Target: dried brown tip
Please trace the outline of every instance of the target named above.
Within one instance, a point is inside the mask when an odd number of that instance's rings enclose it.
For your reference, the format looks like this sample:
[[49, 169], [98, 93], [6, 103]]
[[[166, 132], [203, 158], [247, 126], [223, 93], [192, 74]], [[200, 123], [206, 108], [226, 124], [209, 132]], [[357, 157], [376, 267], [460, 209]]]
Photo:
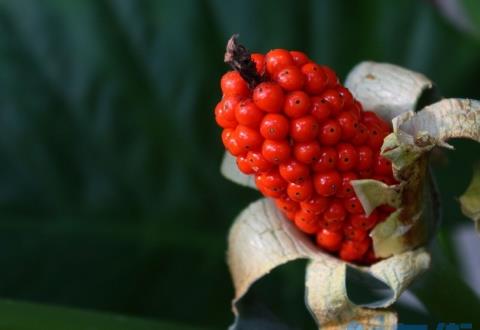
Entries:
[[226, 51], [224, 57], [224, 62], [230, 65], [232, 69], [237, 71], [248, 84], [250, 88], [253, 88], [261, 82], [262, 78], [257, 72], [255, 63], [251, 59], [251, 55], [249, 51], [242, 45], [237, 42], [238, 34], [234, 34], [227, 42]]

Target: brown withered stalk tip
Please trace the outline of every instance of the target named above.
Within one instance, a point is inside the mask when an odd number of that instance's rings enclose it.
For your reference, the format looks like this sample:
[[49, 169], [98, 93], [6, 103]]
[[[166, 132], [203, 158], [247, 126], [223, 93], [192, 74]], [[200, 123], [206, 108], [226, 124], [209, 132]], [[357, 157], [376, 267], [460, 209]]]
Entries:
[[248, 84], [252, 89], [256, 86], [262, 81], [262, 77], [257, 73], [255, 62], [251, 61], [251, 54], [243, 45], [239, 44], [237, 40], [239, 35], [235, 34], [227, 41], [226, 51], [224, 57], [224, 62], [228, 64], [232, 69], [237, 71]]

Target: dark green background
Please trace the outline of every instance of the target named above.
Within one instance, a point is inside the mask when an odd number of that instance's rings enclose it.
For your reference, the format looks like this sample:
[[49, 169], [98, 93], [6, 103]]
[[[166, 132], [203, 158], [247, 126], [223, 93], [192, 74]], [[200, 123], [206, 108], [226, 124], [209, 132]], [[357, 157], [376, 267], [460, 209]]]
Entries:
[[[435, 81], [443, 95], [480, 99], [480, 43], [473, 25], [466, 29], [452, 23], [433, 2], [421, 1], [202, 1], [6, 0], [0, 2], [0, 297], [110, 312], [192, 325], [225, 328], [232, 320], [229, 301], [233, 293], [225, 261], [226, 235], [233, 217], [259, 194], [222, 179], [218, 170], [223, 152], [212, 110], [220, 96], [218, 79], [226, 69], [222, 61], [225, 42], [232, 33], [240, 33], [240, 40], [252, 50], [263, 52], [276, 47], [304, 50], [315, 60], [333, 67], [343, 79], [355, 64], [365, 59], [395, 63], [422, 72]], [[436, 168], [445, 208], [445, 220], [440, 242], [441, 252], [454, 266], [466, 261], [456, 254], [451, 237], [456, 225], [469, 222], [461, 215], [455, 197], [460, 195], [470, 179], [472, 162], [480, 157], [480, 148], [473, 142], [453, 142], [458, 151], [446, 153], [448, 161], [441, 157]], [[304, 309], [301, 265], [275, 273], [266, 290], [277, 295], [270, 297], [284, 316], [306, 326], [310, 321]], [[407, 310], [402, 321], [436, 320], [443, 310], [472, 308], [470, 300], [465, 303], [461, 297], [432, 308], [436, 313], [422, 316]], [[473, 19], [480, 19], [475, 1], [458, 2]], [[434, 285], [447, 287], [446, 277]]]

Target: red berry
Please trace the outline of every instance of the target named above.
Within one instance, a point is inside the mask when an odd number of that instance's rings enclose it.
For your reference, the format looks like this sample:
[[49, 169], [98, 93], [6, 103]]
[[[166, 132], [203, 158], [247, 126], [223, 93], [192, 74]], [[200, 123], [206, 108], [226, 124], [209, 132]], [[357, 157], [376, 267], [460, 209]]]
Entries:
[[337, 116], [337, 120], [342, 130], [342, 140], [346, 141], [352, 139], [355, 135], [357, 133], [357, 129], [359, 124], [358, 121], [353, 113], [348, 111], [346, 111], [341, 113]]
[[321, 153], [318, 159], [314, 164], [313, 167], [314, 171], [319, 172], [328, 172], [334, 170], [336, 167], [338, 155], [337, 151], [334, 148], [330, 147], [326, 147], [321, 149]]
[[256, 149], [261, 146], [263, 139], [257, 130], [242, 125], [238, 125], [235, 131], [235, 137], [241, 149], [245, 152]]
[[321, 219], [320, 223], [321, 227], [332, 231], [341, 231], [344, 226], [344, 222], [345, 218], [343, 218], [336, 216], [332, 216], [329, 212], [328, 208], [324, 213], [322, 218]]
[[352, 95], [348, 89], [340, 85], [336, 87], [336, 89], [342, 98], [343, 100], [344, 107], [347, 108], [353, 105], [354, 104], [354, 100]]
[[339, 254], [340, 258], [346, 261], [357, 261], [361, 260], [364, 255], [367, 251], [370, 245], [369, 239], [365, 239], [360, 241], [345, 240], [342, 245]]
[[221, 102], [224, 114], [228, 120], [234, 121], [236, 120], [235, 115], [235, 111], [236, 107], [241, 100], [242, 99], [238, 96], [224, 96]]
[[298, 143], [294, 145], [294, 155], [297, 160], [301, 162], [306, 164], [310, 164], [316, 162], [319, 158], [321, 154], [321, 149], [319, 144], [315, 140], [310, 142]]
[[348, 111], [350, 111], [356, 115], [357, 119], [358, 120], [362, 120], [363, 116], [363, 109], [360, 103], [356, 100], [354, 100], [353, 103], [353, 105], [348, 108]]
[[329, 199], [325, 197], [322, 197], [317, 195], [309, 199], [300, 202], [300, 206], [303, 211], [307, 213], [317, 214], [321, 214], [325, 211], [329, 204]]
[[320, 66], [314, 63], [308, 63], [302, 66], [302, 72], [306, 75], [305, 85], [305, 89], [308, 93], [313, 94], [320, 94], [325, 88], [328, 82], [328, 78]]
[[299, 207], [298, 208], [298, 203], [294, 201], [287, 196], [286, 196], [275, 199], [276, 206], [281, 210], [288, 213], [298, 211]]
[[365, 170], [371, 168], [373, 163], [373, 153], [372, 149], [367, 146], [359, 146], [361, 147], [357, 147], [358, 158], [357, 167], [358, 170]]
[[236, 71], [229, 71], [222, 76], [221, 81], [221, 89], [224, 96], [240, 96], [245, 97], [249, 95], [250, 91], [247, 84], [243, 79], [240, 74]]
[[342, 179], [339, 173], [335, 171], [323, 173], [316, 173], [314, 177], [314, 184], [316, 192], [321, 196], [327, 197], [335, 195], [340, 188], [341, 187]]
[[310, 198], [312, 196], [314, 189], [313, 190], [313, 185], [311, 180], [305, 180], [299, 183], [289, 183], [287, 189], [287, 193], [290, 198], [295, 201], [300, 202]]
[[316, 240], [317, 244], [324, 249], [331, 252], [338, 251], [342, 245], [343, 237], [342, 233], [337, 231], [333, 231], [323, 228], [317, 233]]
[[303, 212], [305, 211], [299, 210], [295, 215], [294, 221], [296, 226], [301, 230], [306, 233], [308, 234], [312, 234], [316, 233], [319, 229], [319, 217], [320, 216], [309, 213]]
[[253, 94], [253, 100], [255, 104], [261, 109], [267, 112], [280, 112], [282, 108], [284, 100], [284, 97], [282, 89], [278, 84], [271, 82], [264, 82], [255, 87]]
[[336, 74], [332, 69], [327, 66], [321, 66], [322, 70], [324, 73], [327, 79], [328, 85], [330, 87], [335, 87], [338, 83], [338, 78]]
[[360, 214], [364, 213], [363, 207], [362, 205], [356, 196], [353, 196], [344, 200], [344, 206], [346, 210], [350, 213], [355, 214]]
[[260, 75], [263, 75], [264, 71], [264, 55], [262, 54], [256, 53], [252, 53], [251, 55], [251, 59], [255, 64], [257, 73]]
[[255, 179], [256, 184], [259, 189], [264, 195], [272, 197], [280, 197], [287, 187], [287, 183], [280, 175], [277, 170], [268, 170], [270, 171], [263, 172], [256, 174]]
[[366, 143], [369, 137], [369, 132], [367, 128], [364, 124], [360, 123], [358, 125], [356, 134], [354, 136], [351, 141], [353, 145], [358, 146], [362, 145]]
[[[234, 128], [237, 126], [237, 122], [235, 121], [230, 121], [226, 120], [224, 116], [222, 114], [220, 115], [215, 116], [216, 123], [221, 127], [226, 129], [227, 128]], [[221, 114], [221, 111], [220, 112]]]
[[275, 75], [275, 80], [284, 90], [289, 91], [293, 91], [301, 89], [304, 83], [305, 79], [304, 75], [298, 67], [294, 65], [290, 65], [292, 66], [287, 66], [279, 70]]
[[239, 101], [236, 96], [230, 96], [225, 98], [218, 103], [215, 109], [215, 115], [216, 121], [219, 126], [223, 128], [234, 128], [237, 126], [237, 122], [235, 118], [235, 108]]
[[337, 150], [338, 154], [337, 167], [341, 172], [349, 171], [355, 168], [357, 164], [358, 160], [358, 154], [356, 150], [352, 145], [344, 143], [338, 145]]
[[241, 125], [247, 126], [253, 128], [257, 128], [262, 120], [264, 113], [262, 110], [257, 107], [251, 99], [245, 99], [237, 104], [235, 108], [235, 118], [237, 122]]
[[308, 142], [312, 141], [316, 138], [318, 134], [319, 126], [315, 118], [315, 117], [309, 115], [294, 119], [290, 123], [290, 134], [291, 138], [297, 142]]
[[305, 92], [301, 91], [295, 91], [286, 95], [285, 99], [284, 110], [285, 114], [292, 118], [297, 118], [302, 116], [308, 113], [311, 104], [309, 96]]
[[238, 141], [235, 135], [235, 131], [233, 131], [227, 138], [225, 146], [228, 151], [234, 156], [238, 156], [244, 153], [244, 152], [243, 148], [239, 145]]
[[239, 155], [236, 159], [236, 162], [237, 166], [242, 173], [249, 175], [249, 174], [253, 174], [254, 172], [251, 167], [246, 156]]
[[320, 123], [319, 138], [320, 142], [324, 145], [328, 145], [328, 146], [337, 144], [340, 141], [342, 133], [341, 128], [337, 121], [333, 120], [327, 120], [327, 121], [321, 124]]
[[351, 181], [357, 179], [357, 175], [353, 172], [344, 172], [342, 176], [342, 181], [341, 186], [339, 190], [336, 195], [337, 197], [344, 198], [349, 198], [355, 195], [353, 188], [351, 184]]
[[374, 211], [368, 216], [364, 214], [352, 214], [350, 217], [351, 224], [356, 228], [359, 228], [367, 231], [371, 229], [377, 224], [378, 220], [378, 215], [377, 211]]
[[362, 241], [367, 237], [368, 233], [364, 230], [359, 228], [355, 228], [355, 227], [348, 223], [344, 226], [343, 231], [344, 235], [347, 240], [356, 241]]
[[270, 51], [266, 54], [264, 59], [267, 72], [272, 76], [279, 70], [285, 67], [291, 65], [295, 65], [292, 57], [288, 51], [283, 49], [275, 49]]
[[370, 124], [367, 126], [369, 130], [368, 144], [372, 149], [377, 150], [382, 146], [384, 138], [387, 135], [378, 125], [374, 124]]
[[262, 147], [262, 154], [264, 158], [274, 164], [278, 164], [289, 159], [290, 155], [290, 146], [286, 140], [279, 140], [281, 141], [273, 140], [265, 140]]
[[340, 201], [333, 201], [328, 207], [324, 213], [323, 217], [325, 221], [330, 222], [340, 222], [344, 221], [347, 213], [343, 205]]
[[299, 183], [304, 181], [308, 178], [309, 174], [309, 167], [306, 165], [294, 159], [291, 159], [279, 165], [279, 173], [286, 181], [295, 183]]
[[379, 154], [377, 154], [374, 160], [374, 173], [378, 175], [391, 176], [392, 176], [392, 166], [391, 161], [384, 157]]
[[265, 139], [276, 140], [281, 140], [285, 139], [288, 133], [289, 129], [289, 121], [283, 114], [270, 113], [265, 115], [261, 121], [260, 128], [260, 133]]
[[222, 132], [221, 137], [223, 145], [226, 147], [228, 143], [228, 139], [231, 137], [234, 132], [234, 129], [230, 128], [226, 128], [222, 130]]
[[336, 116], [337, 115], [339, 114], [343, 107], [343, 99], [340, 95], [337, 90], [333, 89], [327, 89], [321, 96], [321, 98], [325, 100], [331, 107], [332, 111], [332, 115]]
[[306, 54], [302, 53], [304, 52], [296, 51], [290, 51], [290, 55], [291, 55], [294, 62], [296, 66], [302, 67], [302, 66], [310, 61]]
[[320, 122], [322, 122], [329, 118], [330, 115], [332, 111], [330, 104], [325, 100], [318, 96], [316, 96], [311, 98], [311, 114]]
[[266, 159], [265, 158], [260, 151], [249, 151], [247, 154], [247, 160], [249, 161], [251, 169], [256, 173], [257, 172], [262, 172], [268, 170], [274, 165]]

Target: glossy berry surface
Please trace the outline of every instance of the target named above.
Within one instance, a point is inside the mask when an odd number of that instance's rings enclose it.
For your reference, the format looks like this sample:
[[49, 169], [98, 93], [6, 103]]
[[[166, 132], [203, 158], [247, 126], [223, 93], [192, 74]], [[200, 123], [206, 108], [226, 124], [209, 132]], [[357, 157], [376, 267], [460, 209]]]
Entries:
[[265, 139], [276, 140], [282, 140], [286, 138], [289, 131], [289, 126], [290, 124], [288, 120], [284, 115], [280, 114], [267, 114], [262, 117], [260, 125], [260, 133]]
[[236, 71], [228, 71], [220, 78], [220, 86], [223, 96], [214, 109], [215, 120], [222, 129], [221, 139], [228, 152], [235, 157], [238, 170], [246, 175], [253, 175], [258, 189], [264, 196], [273, 199], [276, 206], [299, 230], [312, 239], [319, 248], [348, 262], [370, 264], [379, 260], [375, 255], [370, 234], [373, 228], [387, 218], [396, 209], [388, 205], [382, 205], [369, 214], [365, 213], [361, 201], [357, 196], [352, 182], [359, 179], [375, 179], [390, 185], [397, 184], [390, 161], [381, 155], [381, 147], [386, 136], [391, 133], [391, 126], [374, 113], [364, 109], [347, 88], [341, 85], [335, 72], [326, 66], [315, 63], [304, 52], [275, 49], [265, 54], [255, 53], [251, 55], [251, 69], [257, 73], [259, 78], [255, 81], [247, 81]]

